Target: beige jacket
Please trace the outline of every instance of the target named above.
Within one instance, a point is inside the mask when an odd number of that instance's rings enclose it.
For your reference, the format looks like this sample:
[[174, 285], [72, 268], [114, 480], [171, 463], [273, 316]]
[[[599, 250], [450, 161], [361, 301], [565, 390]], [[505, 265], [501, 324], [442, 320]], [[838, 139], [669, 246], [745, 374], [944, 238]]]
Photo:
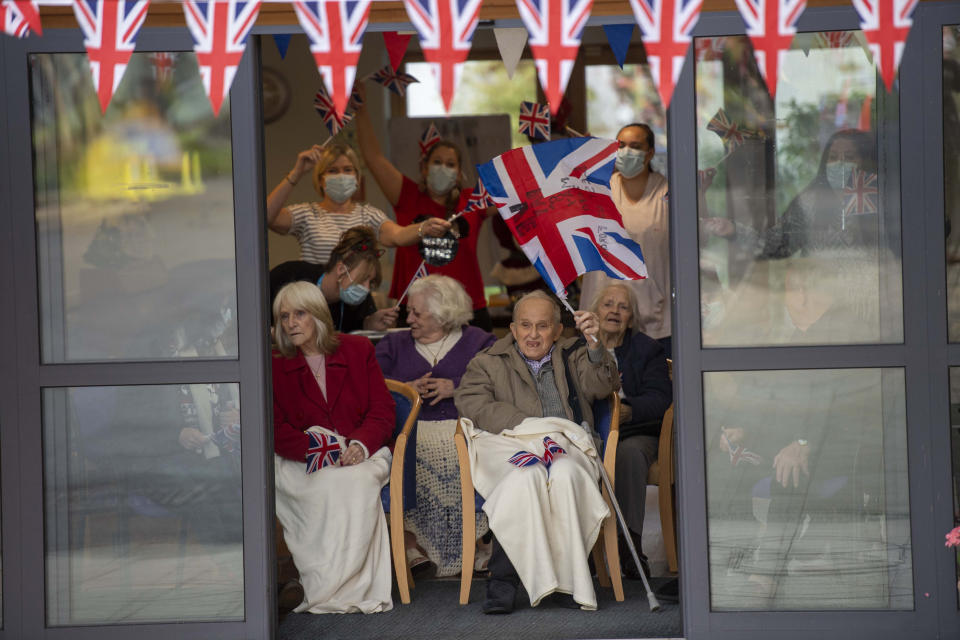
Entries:
[[[517, 426], [524, 418], [543, 416], [543, 410], [532, 373], [517, 350], [513, 336], [509, 334], [478, 354], [469, 363], [454, 397], [460, 415], [473, 421], [476, 426], [493, 433]], [[586, 344], [579, 338], [562, 338], [557, 341], [551, 362], [561, 398], [569, 399], [570, 395], [564, 363], [569, 361], [583, 419], [593, 426], [592, 402], [607, 396], [619, 388], [619, 376], [615, 361], [605, 349], [600, 350], [601, 359], [597, 363], [590, 361]], [[568, 402], [567, 419], [577, 420]]]

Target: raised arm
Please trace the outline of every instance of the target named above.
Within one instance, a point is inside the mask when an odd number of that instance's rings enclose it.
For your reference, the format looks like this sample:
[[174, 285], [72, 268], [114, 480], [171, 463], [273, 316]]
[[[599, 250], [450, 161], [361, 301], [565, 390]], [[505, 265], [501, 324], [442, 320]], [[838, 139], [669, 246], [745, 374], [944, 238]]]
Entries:
[[288, 209], [284, 205], [293, 188], [305, 174], [309, 175], [319, 160], [322, 152], [322, 146], [314, 145], [309, 149], [299, 153], [294, 167], [284, 177], [268, 196], [267, 201], [267, 224], [272, 231], [283, 234], [289, 233], [292, 223], [292, 217]]
[[374, 130], [366, 105], [364, 104], [358, 109], [355, 120], [359, 148], [365, 163], [384, 194], [394, 207], [399, 201], [403, 182], [403, 176], [400, 172], [384, 155]]
[[422, 222], [402, 226], [391, 220], [386, 221], [380, 226], [379, 239], [381, 244], [388, 247], [395, 247], [410, 246], [418, 243], [423, 236], [441, 237], [450, 229], [451, 223], [439, 218], [431, 218]]

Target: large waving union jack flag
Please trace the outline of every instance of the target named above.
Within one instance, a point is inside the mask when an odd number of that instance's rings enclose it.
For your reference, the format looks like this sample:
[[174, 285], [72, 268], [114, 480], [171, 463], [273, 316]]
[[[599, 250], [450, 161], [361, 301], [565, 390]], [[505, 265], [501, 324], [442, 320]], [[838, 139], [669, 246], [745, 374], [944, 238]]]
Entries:
[[306, 454], [306, 473], [309, 474], [328, 466], [338, 465], [342, 448], [338, 439], [334, 436], [319, 432], [307, 431], [308, 447]]
[[224, 99], [227, 95], [243, 55], [247, 38], [255, 22], [261, 5], [261, 1], [215, 0], [208, 2], [200, 2], [196, 0], [183, 0], [183, 8], [187, 24], [195, 44], [194, 48], [204, 87], [209, 97], [214, 114], [218, 115]]
[[614, 278], [634, 280], [646, 278], [647, 272], [640, 247], [624, 229], [621, 215], [612, 201], [609, 183], [618, 146], [615, 141], [584, 137], [558, 140], [512, 150], [477, 168], [480, 178], [521, 248], [553, 291], [563, 298], [566, 285], [587, 271], [601, 271]]
[[790, 47], [796, 32], [795, 25], [806, 4], [805, 0], [736, 0], [739, 11], [746, 25], [747, 34], [751, 39], [757, 64], [765, 80], [770, 96], [775, 98], [777, 83], [777, 76], [780, 59]]
[[861, 19], [861, 28], [869, 46], [874, 62], [879, 69], [888, 92], [892, 90], [893, 82], [902, 56], [903, 50], [912, 23], [911, 16], [919, 0], [853, 0], [853, 4]]
[[516, 0], [519, 13], [529, 33], [529, 45], [537, 66], [540, 83], [549, 103], [551, 113], [555, 115], [560, 106], [580, 44], [582, 31], [590, 16], [593, 0]]
[[337, 114], [341, 116], [345, 113], [354, 84], [357, 64], [360, 56], [363, 35], [367, 25], [371, 0], [348, 1], [344, 0], [334, 0], [304, 1], [300, 0], [293, 3], [301, 26], [310, 40], [313, 57], [333, 102]]
[[42, 35], [38, 4], [35, 0], [1, 0], [0, 5], [0, 26], [5, 34], [20, 38], [27, 37], [31, 32]]
[[664, 109], [669, 106], [673, 89], [679, 77], [691, 40], [691, 35], [698, 20], [703, 0], [630, 0], [635, 18], [641, 30], [644, 47], [654, 82], [659, 92]]
[[123, 2], [112, 0], [75, 0], [73, 7], [77, 21], [84, 35], [84, 43], [102, 112], [106, 111], [112, 96], [121, 80], [134, 49], [136, 37], [147, 13], [150, 0], [140, 0]]
[[455, 89], [471, 46], [472, 37], [477, 25], [482, 0], [403, 0], [408, 16], [419, 34], [420, 44], [426, 61], [430, 63], [439, 85], [442, 99], [447, 112], [451, 108]]

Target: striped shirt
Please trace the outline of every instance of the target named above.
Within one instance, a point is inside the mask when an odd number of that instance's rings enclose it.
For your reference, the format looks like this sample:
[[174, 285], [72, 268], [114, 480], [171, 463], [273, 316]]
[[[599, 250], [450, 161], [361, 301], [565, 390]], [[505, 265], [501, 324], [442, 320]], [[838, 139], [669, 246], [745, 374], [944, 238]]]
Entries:
[[379, 240], [379, 228], [389, 219], [382, 211], [366, 203], [355, 203], [353, 210], [348, 213], [331, 213], [322, 208], [319, 203], [301, 203], [287, 207], [292, 219], [289, 233], [298, 239], [301, 249], [301, 259], [307, 262], [318, 264], [324, 264], [328, 262], [332, 251], [345, 231], [355, 226], [364, 225], [371, 227]]

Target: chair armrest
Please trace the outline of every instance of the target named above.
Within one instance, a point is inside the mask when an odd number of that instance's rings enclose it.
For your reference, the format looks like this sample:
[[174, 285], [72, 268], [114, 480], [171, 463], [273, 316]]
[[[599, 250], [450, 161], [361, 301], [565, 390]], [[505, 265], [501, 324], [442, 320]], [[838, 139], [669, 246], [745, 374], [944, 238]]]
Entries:
[[465, 434], [462, 429], [460, 421], [458, 420], [454, 436], [460, 473], [461, 487], [462, 494], [465, 499], [469, 497], [472, 501], [474, 489], [472, 479], [469, 456]]
[[674, 405], [671, 403], [664, 415], [661, 428], [658, 445], [659, 482], [661, 487], [666, 487], [671, 486], [674, 482], [673, 443], [674, 419]]

